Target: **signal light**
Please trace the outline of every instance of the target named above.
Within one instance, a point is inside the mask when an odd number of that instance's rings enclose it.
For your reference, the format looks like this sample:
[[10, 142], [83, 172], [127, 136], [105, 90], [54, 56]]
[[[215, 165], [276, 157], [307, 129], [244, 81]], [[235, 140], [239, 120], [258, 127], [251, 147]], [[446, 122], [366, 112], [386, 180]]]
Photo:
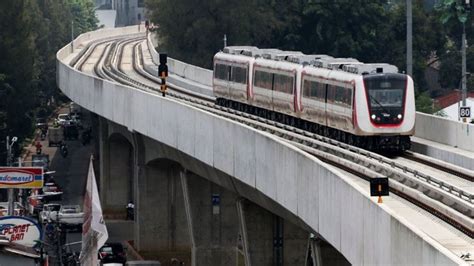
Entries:
[[166, 84], [166, 79], [168, 76], [168, 68], [166, 64], [167, 64], [167, 54], [165, 53], [160, 53], [159, 56], [160, 65], [158, 67], [158, 75], [161, 79], [161, 84], [160, 89], [163, 95], [163, 97], [165, 97], [166, 89], [167, 89]]

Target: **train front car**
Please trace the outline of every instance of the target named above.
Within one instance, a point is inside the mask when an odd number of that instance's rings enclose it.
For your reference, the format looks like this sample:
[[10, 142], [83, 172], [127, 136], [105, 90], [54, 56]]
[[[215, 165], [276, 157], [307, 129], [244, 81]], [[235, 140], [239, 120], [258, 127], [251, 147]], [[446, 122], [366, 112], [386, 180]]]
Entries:
[[397, 151], [402, 151], [410, 149], [410, 136], [414, 134], [415, 120], [416, 113], [415, 108], [413, 81], [407, 74], [393, 73], [382, 73], [366, 74], [355, 84], [360, 88], [357, 100], [356, 110], [357, 114], [357, 134], [367, 136], [365, 145], [369, 150]]

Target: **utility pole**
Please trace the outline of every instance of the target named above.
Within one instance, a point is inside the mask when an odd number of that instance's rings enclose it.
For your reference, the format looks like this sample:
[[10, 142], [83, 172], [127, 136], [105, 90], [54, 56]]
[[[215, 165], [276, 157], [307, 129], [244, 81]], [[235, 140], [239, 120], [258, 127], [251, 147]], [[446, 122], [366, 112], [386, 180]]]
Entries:
[[461, 84], [462, 92], [462, 107], [466, 106], [467, 90], [467, 79], [466, 60], [466, 49], [467, 43], [465, 29], [465, 23], [463, 23], [462, 43], [461, 49], [462, 57], [462, 86]]
[[[11, 140], [11, 144], [10, 142], [10, 138], [8, 135], [6, 138], [7, 158], [7, 163], [9, 167], [12, 167], [12, 155], [12, 148], [13, 144], [17, 141], [17, 137], [13, 137]], [[8, 188], [8, 212], [8, 216], [12, 216], [14, 213], [14, 192], [13, 188]]]
[[407, 44], [406, 51], [406, 66], [407, 74], [412, 77], [413, 75], [413, 64], [412, 59], [413, 61], [412, 50], [412, 0], [406, 0], [406, 6], [407, 26], [406, 28], [407, 32], [407, 41], [406, 46]]
[[71, 22], [71, 53], [75, 52], [74, 51], [74, 42], [73, 44], [74, 38], [74, 18]]

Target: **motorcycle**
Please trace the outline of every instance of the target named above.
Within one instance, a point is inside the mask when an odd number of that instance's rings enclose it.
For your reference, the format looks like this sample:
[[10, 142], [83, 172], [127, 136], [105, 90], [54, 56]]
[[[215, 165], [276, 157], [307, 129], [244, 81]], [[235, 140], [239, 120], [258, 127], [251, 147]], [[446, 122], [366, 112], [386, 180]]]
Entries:
[[41, 133], [40, 137], [43, 142], [46, 138], [47, 130], [43, 129], [41, 129]]
[[66, 158], [68, 154], [68, 149], [66, 144], [61, 144], [60, 147], [60, 152], [63, 157]]

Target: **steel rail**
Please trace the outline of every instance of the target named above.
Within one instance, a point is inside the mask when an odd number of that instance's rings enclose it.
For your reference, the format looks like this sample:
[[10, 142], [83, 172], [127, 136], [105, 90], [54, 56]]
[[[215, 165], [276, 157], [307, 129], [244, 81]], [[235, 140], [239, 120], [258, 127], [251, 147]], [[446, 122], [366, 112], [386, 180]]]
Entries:
[[[314, 156], [314, 150], [323, 151], [327, 154], [324, 158], [324, 160], [332, 156], [338, 159], [335, 161], [342, 161], [341, 158], [352, 164], [351, 169], [360, 169], [360, 174], [375, 177], [380, 174], [381, 168], [391, 179], [391, 189], [402, 195], [408, 191], [407, 184], [399, 185], [399, 189], [393, 188], [410, 178], [404, 174], [411, 171], [405, 166], [398, 166], [396, 162], [390, 161], [387, 162], [388, 158], [321, 136], [256, 116], [213, 104], [207, 100], [197, 99], [192, 95], [188, 94], [184, 95], [170, 92], [167, 94], [203, 110], [223, 116], [239, 122], [284, 138], [303, 150], [312, 149]], [[426, 197], [427, 195], [417, 192], [424, 195], [418, 198], [423, 198], [423, 202], [419, 199], [418, 205], [431, 206], [432, 210], [430, 212], [472, 237], [474, 235], [472, 231], [472, 195], [468, 195], [470, 200], [467, 213], [462, 212], [467, 210], [461, 208], [461, 211], [456, 207], [433, 203], [435, 199]], [[111, 63], [112, 53], [116, 58], [121, 56], [116, 47], [109, 50], [104, 68], [112, 78], [117, 79], [122, 83], [149, 91], [160, 92], [156, 87], [151, 87], [139, 81], [132, 79], [122, 72], [116, 69]], [[139, 67], [137, 61], [143, 64], [143, 50], [139, 49], [139, 43], [134, 44], [133, 63], [133, 68], [145, 78], [157, 82], [153, 78], [144, 76], [144, 70]], [[393, 168], [391, 172], [382, 163], [389, 164], [392, 168], [398, 167], [404, 170], [404, 173], [394, 173]], [[421, 182], [417, 182], [411, 178], [412, 187], [423, 185]], [[361, 155], [365, 155], [366, 158], [355, 158]], [[439, 191], [437, 192], [446, 195], [446, 191]], [[405, 195], [408, 198], [414, 200], [413, 196]], [[418, 172], [413, 171], [415, 178]], [[179, 91], [187, 89], [182, 88], [178, 88]], [[462, 196], [465, 192], [457, 193]], [[142, 53], [135, 53], [138, 49]], [[458, 202], [454, 205], [463, 205]], [[269, 129], [274, 126], [273, 130]], [[329, 152], [331, 149], [333, 153]]]

